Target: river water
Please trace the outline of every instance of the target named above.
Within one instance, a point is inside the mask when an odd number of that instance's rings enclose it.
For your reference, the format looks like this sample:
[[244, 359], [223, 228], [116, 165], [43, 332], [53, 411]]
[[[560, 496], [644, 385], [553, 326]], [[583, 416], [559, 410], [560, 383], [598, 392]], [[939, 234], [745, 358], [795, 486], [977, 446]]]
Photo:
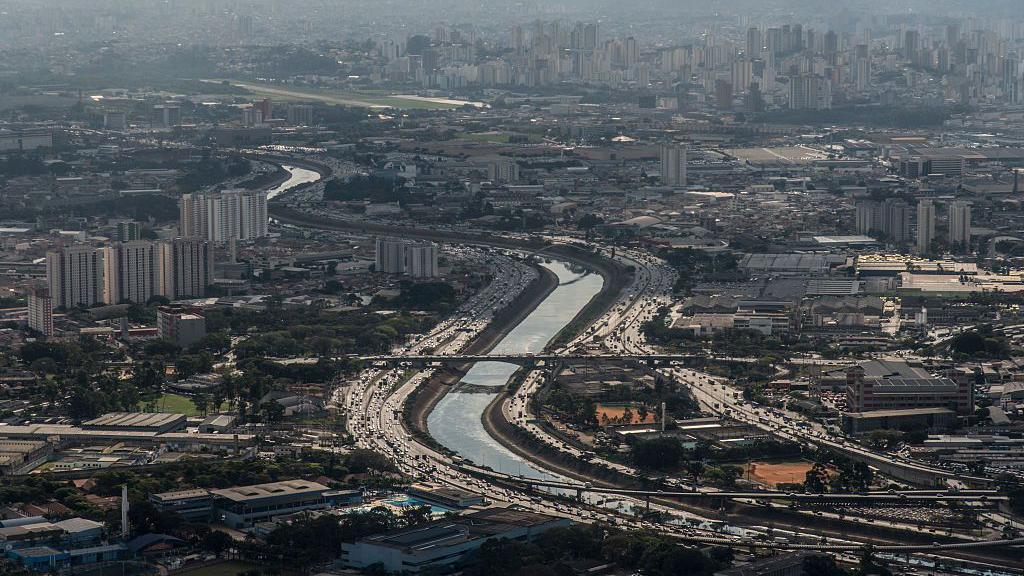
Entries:
[[[539, 479], [553, 479], [551, 475], [539, 470], [501, 445], [488, 434], [481, 421], [483, 411], [515, 372], [519, 366], [502, 362], [479, 362], [472, 367], [459, 385], [442, 399], [428, 417], [428, 428], [432, 436], [443, 445], [475, 463], [488, 466], [497, 471]], [[600, 291], [603, 282], [600, 275], [583, 271], [562, 262], [554, 262], [543, 265], [557, 275], [560, 284], [535, 310], [500, 341], [491, 353], [500, 354], [541, 352], [548, 342]]]
[[268, 199], [272, 199], [276, 196], [294, 187], [299, 185], [317, 181], [321, 177], [319, 173], [315, 171], [291, 165], [282, 164], [282, 168], [290, 173], [290, 177], [278, 186], [268, 191]]

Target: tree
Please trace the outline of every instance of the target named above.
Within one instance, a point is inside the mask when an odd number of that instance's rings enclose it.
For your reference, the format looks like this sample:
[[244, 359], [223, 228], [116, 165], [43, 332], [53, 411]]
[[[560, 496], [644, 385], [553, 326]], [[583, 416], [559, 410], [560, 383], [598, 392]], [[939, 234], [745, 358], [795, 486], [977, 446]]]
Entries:
[[633, 446], [632, 453], [633, 462], [639, 467], [647, 469], [670, 470], [678, 467], [685, 453], [685, 449], [677, 437], [668, 436], [638, 442]]
[[232, 538], [226, 533], [216, 530], [210, 530], [203, 538], [201, 545], [203, 549], [219, 557], [224, 552], [232, 546], [233, 542]]
[[828, 482], [828, 475], [827, 471], [823, 465], [819, 463], [815, 463], [809, 471], [805, 475], [804, 488], [806, 492], [820, 494], [825, 493]]

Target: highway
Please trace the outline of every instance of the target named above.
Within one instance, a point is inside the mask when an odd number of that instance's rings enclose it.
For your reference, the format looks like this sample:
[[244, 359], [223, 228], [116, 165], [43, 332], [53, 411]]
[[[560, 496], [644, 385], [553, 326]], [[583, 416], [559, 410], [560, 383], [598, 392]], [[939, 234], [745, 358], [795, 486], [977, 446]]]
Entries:
[[[862, 549], [866, 542], [852, 541], [832, 529], [827, 536], [754, 526], [745, 527], [729, 526], [719, 520], [681, 512], [675, 508], [652, 503], [650, 510], [661, 512], [670, 520], [658, 524], [639, 519], [629, 511], [647, 503], [625, 494], [616, 500], [584, 495], [581, 501], [573, 501], [556, 494], [518, 490], [483, 480], [460, 469], [463, 462], [417, 441], [403, 426], [402, 409], [407, 398], [433, 374], [431, 369], [407, 372], [403, 368], [369, 367], [352, 382], [334, 390], [332, 401], [347, 416], [349, 430], [360, 447], [371, 448], [393, 459], [403, 472], [416, 479], [451, 485], [501, 501], [583, 522], [600, 521], [626, 527], [654, 530], [693, 542], [715, 542], [754, 547], [791, 548], [807, 545], [819, 547], [824, 539], [831, 545]], [[573, 354], [601, 344], [613, 353], [637, 355], [653, 353], [642, 341], [640, 325], [655, 316], [660, 308], [668, 304], [674, 273], [656, 259], [641, 253], [616, 253], [616, 258], [637, 267], [633, 282], [605, 315], [554, 353]], [[491, 263], [496, 276], [493, 283], [473, 296], [450, 317], [437, 325], [430, 333], [415, 338], [391, 351], [391, 355], [455, 355], [490, 322], [494, 314], [521, 292], [536, 273], [526, 265], [509, 258]], [[701, 391], [708, 376], [671, 367], [669, 374], [683, 374], [705, 407], [713, 407], [717, 395]], [[511, 415], [525, 409], [534, 387], [530, 383], [535, 370], [508, 404], [505, 413]], [[459, 259], [506, 258], [465, 245], [457, 247]], [[315, 221], [303, 222], [292, 214], [288, 225], [310, 225], [333, 229], [318, 213]], [[527, 240], [522, 238], [494, 238], [502, 247]], [[767, 537], [771, 533], [788, 535], [784, 543]], [[288, 197], [292, 207], [305, 203], [295, 197]], [[560, 483], [572, 484], [573, 480], [553, 474]], [[311, 187], [304, 188], [303, 198], [316, 194]], [[342, 222], [337, 229], [350, 230], [354, 224]], [[988, 545], [1007, 545], [1006, 540]], [[938, 551], [937, 545], [923, 547]], [[691, 488], [679, 482], [679, 488]]]

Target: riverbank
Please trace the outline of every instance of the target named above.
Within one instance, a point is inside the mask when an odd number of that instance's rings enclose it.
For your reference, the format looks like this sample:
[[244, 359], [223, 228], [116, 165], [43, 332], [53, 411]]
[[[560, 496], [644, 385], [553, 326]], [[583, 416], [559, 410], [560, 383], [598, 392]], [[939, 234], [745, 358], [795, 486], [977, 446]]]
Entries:
[[[538, 275], [518, 296], [496, 315], [492, 322], [463, 349], [464, 354], [487, 354], [513, 329], [535, 310], [558, 286], [558, 277], [545, 267], [534, 265]], [[460, 381], [472, 364], [464, 364], [441, 371], [407, 397], [403, 412], [403, 423], [409, 432], [419, 440], [437, 449], [439, 447], [448, 451], [430, 436], [427, 423], [428, 416], [453, 386]]]

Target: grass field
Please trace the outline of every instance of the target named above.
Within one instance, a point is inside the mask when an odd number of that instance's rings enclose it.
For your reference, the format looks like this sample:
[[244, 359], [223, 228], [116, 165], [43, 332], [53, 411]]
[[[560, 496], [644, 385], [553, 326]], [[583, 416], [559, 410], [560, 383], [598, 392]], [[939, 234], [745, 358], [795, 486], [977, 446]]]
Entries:
[[[158, 411], [170, 413], [180, 413], [189, 416], [193, 416], [200, 415], [200, 411], [196, 407], [195, 403], [188, 397], [177, 394], [169, 393], [165, 393], [157, 399], [156, 407]], [[227, 410], [230, 405], [226, 402], [221, 405], [221, 411]]]
[[378, 91], [339, 91], [284, 87], [275, 86], [253, 82], [230, 80], [231, 85], [243, 88], [255, 94], [286, 101], [318, 101], [330, 104], [370, 108], [431, 109], [438, 110], [459, 108], [459, 105], [399, 97]]

